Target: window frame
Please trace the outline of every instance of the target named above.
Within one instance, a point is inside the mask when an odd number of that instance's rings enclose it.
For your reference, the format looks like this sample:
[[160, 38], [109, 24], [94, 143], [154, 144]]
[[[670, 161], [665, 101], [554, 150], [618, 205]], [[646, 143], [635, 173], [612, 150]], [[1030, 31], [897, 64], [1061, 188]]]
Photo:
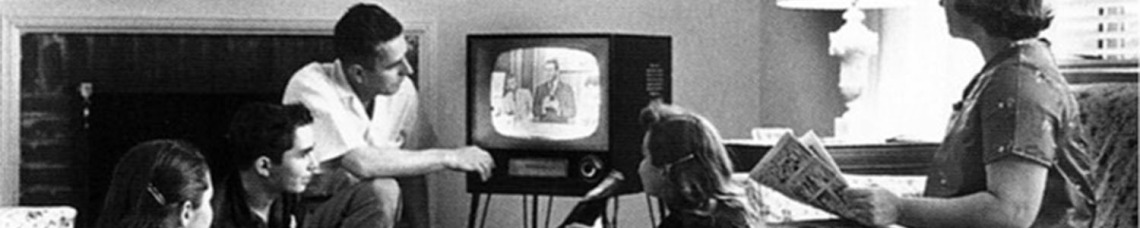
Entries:
[[[1126, 51], [1138, 47], [1127, 47], [1127, 45], [1135, 45], [1140, 39], [1140, 34], [1130, 30], [1140, 29], [1140, 18], [1135, 11], [1140, 10], [1140, 4], [1117, 0], [1066, 0], [1055, 5], [1054, 13], [1059, 15], [1054, 18], [1051, 28], [1063, 27], [1070, 30], [1075, 29], [1094, 33], [1093, 37], [1075, 37], [1088, 34], [1084, 33], [1073, 34], [1062, 31], [1045, 32], [1046, 37], [1053, 36], [1057, 38], [1052, 42], [1084, 42], [1094, 40], [1101, 42], [1118, 38], [1119, 42], [1112, 44], [1110, 48], [1099, 48], [1102, 44], [1097, 47], [1082, 49], [1074, 49], [1087, 51], [1121, 49]], [[1140, 53], [1132, 53], [1130, 57], [1122, 59], [1109, 58], [1101, 59], [1059, 59], [1057, 63], [1062, 73], [1071, 84], [1076, 84], [1110, 82], [1127, 82], [1136, 83], [1140, 77]], [[1096, 12], [1082, 11], [1064, 11], [1075, 6], [1081, 10], [1097, 10]], [[1097, 26], [1094, 28], [1067, 26], [1071, 23], [1081, 26]], [[1066, 53], [1058, 53], [1053, 54], [1079, 54], [1082, 52]], [[1081, 44], [1072, 44], [1077, 48]], [[1094, 51], [1088, 54], [1097, 55]]]

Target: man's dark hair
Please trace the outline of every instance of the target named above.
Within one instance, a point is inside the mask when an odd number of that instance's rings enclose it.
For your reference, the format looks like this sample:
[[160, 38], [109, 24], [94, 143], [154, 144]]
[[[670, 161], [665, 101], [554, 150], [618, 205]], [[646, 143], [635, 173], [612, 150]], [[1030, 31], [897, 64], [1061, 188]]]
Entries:
[[544, 65], [553, 64], [556, 72], [560, 70], [560, 63], [555, 59], [551, 59], [544, 62]]
[[1042, 0], [961, 0], [954, 3], [953, 9], [960, 14], [969, 16], [985, 30], [990, 36], [1007, 38], [1015, 40], [1037, 37], [1039, 33], [1049, 27], [1053, 18], [1051, 8]]
[[313, 123], [313, 119], [309, 110], [304, 106], [300, 104], [281, 105], [260, 102], [243, 105], [235, 114], [230, 124], [227, 136], [230, 143], [236, 169], [241, 170], [250, 168], [255, 160], [262, 156], [266, 156], [276, 163], [280, 163], [284, 152], [293, 147], [296, 128]]
[[337, 57], [343, 60], [348, 59], [353, 59], [373, 55], [376, 44], [392, 40], [403, 33], [403, 27], [400, 22], [389, 13], [379, 6], [372, 4], [365, 4], [361, 3], [350, 8], [340, 19], [335, 26], [334, 35], [334, 43], [336, 50]]

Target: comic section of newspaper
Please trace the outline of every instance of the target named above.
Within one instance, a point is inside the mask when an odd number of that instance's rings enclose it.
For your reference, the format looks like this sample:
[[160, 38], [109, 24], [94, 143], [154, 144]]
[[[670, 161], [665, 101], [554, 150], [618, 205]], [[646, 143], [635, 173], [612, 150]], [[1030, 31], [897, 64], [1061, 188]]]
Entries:
[[849, 185], [844, 178], [837, 165], [824, 148], [821, 140], [812, 132], [808, 132], [802, 137], [798, 139], [792, 134], [785, 134], [772, 149], [770, 149], [749, 174], [750, 178], [792, 199], [840, 216], [845, 214], [846, 203], [839, 193]]

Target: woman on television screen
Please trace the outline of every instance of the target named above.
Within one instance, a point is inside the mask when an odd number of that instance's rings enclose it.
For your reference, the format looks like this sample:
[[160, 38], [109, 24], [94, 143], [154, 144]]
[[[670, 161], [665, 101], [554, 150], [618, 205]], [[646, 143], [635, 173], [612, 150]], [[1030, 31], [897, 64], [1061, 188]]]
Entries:
[[531, 112], [532, 94], [530, 90], [522, 87], [519, 77], [513, 73], [507, 73], [505, 76], [504, 86], [499, 98], [499, 104], [495, 109], [495, 118], [504, 117], [516, 122], [529, 121], [532, 117]]

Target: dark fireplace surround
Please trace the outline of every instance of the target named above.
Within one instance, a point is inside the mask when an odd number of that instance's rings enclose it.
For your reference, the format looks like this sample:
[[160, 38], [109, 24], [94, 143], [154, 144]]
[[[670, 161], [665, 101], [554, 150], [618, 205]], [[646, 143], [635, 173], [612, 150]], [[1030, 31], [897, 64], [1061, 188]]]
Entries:
[[[233, 21], [208, 19], [143, 22], [125, 19], [67, 20], [27, 19], [14, 22], [18, 43], [5, 46], [19, 48], [18, 83], [19, 205], [68, 205], [78, 209], [77, 227], [90, 227], [100, 209], [111, 171], [122, 154], [133, 145], [151, 139], [170, 138], [187, 140], [199, 146], [210, 162], [214, 176], [220, 176], [231, 170], [222, 137], [233, 111], [240, 105], [253, 101], [278, 102], [291, 73], [310, 62], [331, 60], [333, 50], [330, 37], [332, 21]], [[426, 224], [426, 211], [416, 211], [417, 218], [405, 217], [405, 221]], [[418, 63], [418, 53], [412, 53], [408, 58]], [[11, 108], [13, 102], [3, 102], [0, 106]], [[13, 92], [6, 92], [4, 100], [9, 101]], [[424, 187], [422, 178], [412, 181]], [[418, 35], [412, 43], [418, 45]]]

